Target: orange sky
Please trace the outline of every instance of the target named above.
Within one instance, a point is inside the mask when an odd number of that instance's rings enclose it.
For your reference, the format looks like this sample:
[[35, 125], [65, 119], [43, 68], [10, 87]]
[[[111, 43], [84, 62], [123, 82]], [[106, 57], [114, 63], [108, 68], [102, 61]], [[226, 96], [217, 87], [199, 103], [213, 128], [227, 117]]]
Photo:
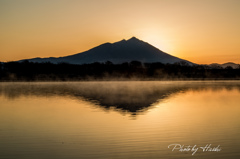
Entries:
[[0, 37], [0, 61], [10, 61], [38, 57], [56, 57], [69, 55], [81, 52], [106, 42], [115, 42], [124, 39], [128, 39], [134, 36], [153, 45], [170, 54], [193, 62], [201, 64], [233, 62], [240, 63], [240, 0], [0, 0], [0, 19], [1, 23], [0, 28], [1, 32]]

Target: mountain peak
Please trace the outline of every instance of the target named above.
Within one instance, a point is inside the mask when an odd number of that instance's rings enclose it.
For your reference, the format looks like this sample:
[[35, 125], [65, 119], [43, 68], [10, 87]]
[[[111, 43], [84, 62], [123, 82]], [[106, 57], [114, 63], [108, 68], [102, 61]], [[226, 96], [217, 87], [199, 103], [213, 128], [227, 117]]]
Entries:
[[133, 37], [126, 41], [142, 41], [137, 38], [133, 36]]

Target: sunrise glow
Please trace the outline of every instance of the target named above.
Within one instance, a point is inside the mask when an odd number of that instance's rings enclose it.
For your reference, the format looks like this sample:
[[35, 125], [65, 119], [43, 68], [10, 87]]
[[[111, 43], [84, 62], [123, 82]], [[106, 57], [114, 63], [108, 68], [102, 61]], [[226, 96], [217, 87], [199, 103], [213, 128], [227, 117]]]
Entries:
[[147, 1], [143, 0], [94, 0], [90, 1], [84, 0], [73, 0], [69, 1], [65, 0], [43, 0], [39, 1], [27, 0], [0, 0], [0, 7], [1, 32], [0, 41], [0, 61], [4, 62], [37, 57], [54, 57], [65, 56], [82, 52], [106, 42], [116, 42], [134, 36], [153, 45], [161, 50], [177, 57], [201, 64], [233, 62], [240, 63], [240, 29], [240, 22], [239, 18], [240, 12], [240, 1], [238, 0], [169, 0], [151, 0]]

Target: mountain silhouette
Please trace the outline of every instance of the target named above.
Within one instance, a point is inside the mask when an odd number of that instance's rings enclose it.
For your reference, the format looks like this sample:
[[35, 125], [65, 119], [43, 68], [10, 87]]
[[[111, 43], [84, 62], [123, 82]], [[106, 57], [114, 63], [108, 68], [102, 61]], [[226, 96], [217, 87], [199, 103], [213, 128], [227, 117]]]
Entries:
[[[133, 37], [128, 40], [122, 40], [118, 42], [112, 43], [105, 43], [89, 50], [84, 52], [68, 56], [55, 58], [54, 57], [46, 58], [40, 58], [26, 59], [31, 62], [36, 62], [40, 63], [44, 62], [59, 63], [82, 64], [88, 64], [96, 62], [105, 62], [110, 61], [115, 64], [119, 64], [121, 63], [135, 61], [139, 61], [143, 63], [149, 63], [160, 62], [165, 64], [167, 63], [171, 64], [184, 61], [187, 63], [192, 65], [193, 63], [176, 57], [168, 54], [151, 45], [148, 43], [138, 39], [135, 37]], [[23, 61], [25, 60], [20, 60]]]
[[212, 68], [218, 69], [221, 68], [225, 69], [230, 67], [231, 68], [236, 69], [240, 68], [240, 65], [232, 62], [230, 62], [222, 64], [214, 63], [208, 65]]

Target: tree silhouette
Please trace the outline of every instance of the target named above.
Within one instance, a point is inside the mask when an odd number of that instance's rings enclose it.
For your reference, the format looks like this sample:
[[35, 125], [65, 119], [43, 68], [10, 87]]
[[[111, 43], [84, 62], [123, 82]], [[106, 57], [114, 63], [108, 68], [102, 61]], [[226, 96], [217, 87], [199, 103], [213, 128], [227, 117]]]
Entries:
[[234, 69], [231, 67], [226, 67], [225, 69], [218, 67], [213, 67], [201, 65], [195, 65], [191, 66], [185, 62], [175, 63], [176, 64], [151, 63], [143, 63], [136, 61], [127, 62], [120, 64], [114, 64], [109, 61], [103, 63], [97, 62], [90, 64], [77, 65], [65, 63], [54, 64], [49, 62], [45, 63], [35, 63], [27, 61], [21, 62], [14, 62], [0, 63], [0, 81], [35, 81], [52, 80], [50, 81], [58, 80], [62, 81], [69, 80], [95, 80], [114, 79], [125, 78], [123, 79], [137, 78], [141, 80], [163, 80], [169, 79], [173, 80], [184, 79], [240, 79], [240, 68]]

